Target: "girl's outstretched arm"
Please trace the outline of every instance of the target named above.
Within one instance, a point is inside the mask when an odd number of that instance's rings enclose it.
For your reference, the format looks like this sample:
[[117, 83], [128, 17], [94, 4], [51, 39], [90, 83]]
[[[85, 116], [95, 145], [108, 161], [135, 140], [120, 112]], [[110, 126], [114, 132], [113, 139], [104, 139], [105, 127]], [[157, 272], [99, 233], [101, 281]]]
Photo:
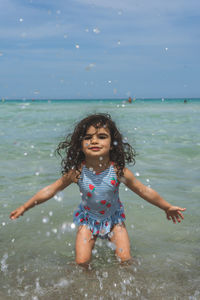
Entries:
[[183, 214], [180, 212], [186, 210], [186, 208], [176, 207], [178, 206], [173, 206], [170, 204], [163, 198], [154, 190], [149, 187], [146, 186], [136, 179], [132, 172], [128, 169], [124, 167], [124, 177], [121, 181], [129, 188], [134, 192], [147, 201], [156, 206], [164, 210], [166, 214], [167, 219], [172, 221], [176, 224], [176, 220], [181, 223], [181, 219], [184, 219]]
[[59, 179], [50, 185], [47, 186], [42, 189], [38, 192], [31, 198], [25, 203], [12, 212], [11, 211], [10, 217], [11, 219], [15, 219], [24, 214], [24, 212], [28, 210], [36, 205], [40, 204], [48, 200], [53, 197], [56, 193], [62, 190], [75, 181], [73, 180], [74, 176], [73, 171], [68, 172], [70, 173], [65, 174]]

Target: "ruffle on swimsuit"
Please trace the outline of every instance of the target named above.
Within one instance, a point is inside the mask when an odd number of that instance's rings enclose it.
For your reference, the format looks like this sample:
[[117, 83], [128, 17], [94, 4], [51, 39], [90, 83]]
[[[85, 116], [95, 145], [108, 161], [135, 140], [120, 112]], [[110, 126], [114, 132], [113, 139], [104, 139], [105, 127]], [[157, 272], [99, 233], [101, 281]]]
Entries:
[[73, 221], [77, 226], [83, 225], [87, 225], [91, 231], [93, 235], [102, 237], [106, 237], [110, 232], [115, 224], [121, 224], [125, 219], [124, 208], [119, 198], [119, 182], [116, 175], [113, 165], [111, 163], [110, 167], [100, 173], [96, 173], [92, 170], [88, 169], [84, 164], [82, 170], [78, 183], [80, 190], [82, 200], [77, 210], [74, 212]]

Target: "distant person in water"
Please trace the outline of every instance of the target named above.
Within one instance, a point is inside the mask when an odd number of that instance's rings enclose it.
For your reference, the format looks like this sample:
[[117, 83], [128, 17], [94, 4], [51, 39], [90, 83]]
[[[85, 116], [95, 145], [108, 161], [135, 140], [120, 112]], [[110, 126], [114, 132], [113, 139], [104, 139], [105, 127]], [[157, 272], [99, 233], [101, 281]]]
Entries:
[[132, 103], [132, 98], [130, 96], [128, 99], [129, 104], [130, 103]]
[[[58, 145], [57, 152], [61, 155], [64, 151], [64, 156], [62, 160], [62, 177], [53, 183], [45, 187], [37, 193], [24, 204], [10, 213], [10, 218], [15, 219], [22, 215], [31, 208], [48, 200], [73, 183], [76, 183], [79, 187], [82, 199], [80, 205], [74, 212], [73, 221], [78, 227], [76, 237], [76, 263], [82, 265], [87, 265], [91, 258], [93, 248], [98, 237], [105, 238], [114, 243], [116, 257], [122, 262], [129, 261], [131, 258], [129, 238], [125, 224], [125, 218], [124, 207], [119, 197], [119, 187], [121, 182], [125, 184], [128, 188], [148, 202], [158, 207], [164, 211], [168, 220], [172, 220], [174, 223], [179, 222], [184, 218], [182, 213], [186, 209], [180, 207], [171, 205], [166, 201], [153, 189], [142, 184], [125, 165], [125, 163], [135, 162], [135, 152], [131, 145], [124, 139], [109, 114], [98, 114], [90, 115], [79, 122], [74, 129], [73, 133], [68, 135], [63, 142]], [[69, 199], [72, 203], [74, 199]]]
[[185, 98], [184, 103], [187, 103], [187, 100]]

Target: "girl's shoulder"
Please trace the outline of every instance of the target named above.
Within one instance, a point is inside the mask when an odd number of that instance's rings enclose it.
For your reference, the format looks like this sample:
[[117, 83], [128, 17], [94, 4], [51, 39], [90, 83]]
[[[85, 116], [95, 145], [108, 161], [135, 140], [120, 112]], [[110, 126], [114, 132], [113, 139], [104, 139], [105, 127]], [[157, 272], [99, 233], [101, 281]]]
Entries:
[[81, 173], [82, 169], [82, 168], [81, 166], [78, 170], [74, 169], [70, 169], [69, 171], [64, 174], [62, 178], [66, 181], [70, 181], [72, 183], [77, 183]]
[[78, 183], [78, 181], [80, 178], [80, 176], [82, 172], [83, 166], [85, 164], [81, 164], [78, 169], [75, 170], [74, 168], [72, 171], [72, 178], [74, 183]]
[[120, 180], [119, 176], [118, 175], [118, 170], [117, 163], [113, 161], [112, 160], [110, 165], [113, 167], [113, 168], [117, 177], [118, 180]]

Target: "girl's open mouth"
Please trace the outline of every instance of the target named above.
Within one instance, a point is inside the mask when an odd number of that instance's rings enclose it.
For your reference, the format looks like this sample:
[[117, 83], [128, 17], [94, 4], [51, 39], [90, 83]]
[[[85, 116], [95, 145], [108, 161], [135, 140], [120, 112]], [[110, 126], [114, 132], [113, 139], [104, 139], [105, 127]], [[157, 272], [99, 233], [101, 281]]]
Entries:
[[93, 151], [98, 151], [102, 148], [96, 147], [90, 147], [89, 149]]

